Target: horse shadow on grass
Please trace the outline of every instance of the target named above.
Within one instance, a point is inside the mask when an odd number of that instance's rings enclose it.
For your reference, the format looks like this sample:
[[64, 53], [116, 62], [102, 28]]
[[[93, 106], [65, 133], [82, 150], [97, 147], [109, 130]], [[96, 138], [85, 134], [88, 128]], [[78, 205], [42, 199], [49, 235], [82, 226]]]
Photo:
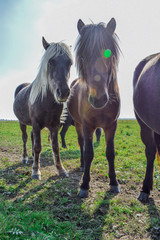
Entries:
[[[6, 200], [7, 199], [15, 198], [18, 194], [28, 183], [32, 181], [31, 175], [32, 171], [33, 158], [29, 156], [29, 160], [27, 164], [23, 164], [20, 159], [18, 163], [16, 158], [16, 162], [11, 165], [6, 167], [1, 170], [0, 171], [0, 177], [5, 184], [1, 186], [0, 187], [0, 192]], [[57, 171], [54, 164], [54, 160], [52, 150], [48, 150], [41, 153], [40, 159], [41, 171], [43, 177], [45, 173], [43, 169], [47, 167], [53, 167], [53, 174], [54, 174], [56, 178], [60, 176], [57, 175]], [[78, 150], [66, 150], [63, 152], [62, 150], [60, 153], [62, 162], [68, 161], [71, 159], [80, 157], [80, 151]], [[17, 185], [17, 187], [14, 186]]]
[[[52, 150], [49, 149], [41, 153], [40, 158], [41, 166], [42, 168], [48, 166], [53, 165], [54, 163], [54, 159]], [[60, 151], [60, 157], [62, 162], [67, 161], [71, 159], [80, 158], [80, 150], [63, 150], [65, 151]]]
[[[4, 169], [0, 170], [0, 178], [4, 184], [0, 186], [0, 193], [3, 197], [5, 199], [10, 199], [15, 197], [21, 189], [25, 187], [32, 179], [27, 177], [26, 179], [26, 176], [30, 175], [30, 171], [28, 171], [28, 166], [24, 167], [24, 166], [21, 162], [19, 163], [18, 163], [11, 165], [8, 167]], [[17, 187], [14, 186], [17, 185]], [[25, 180], [24, 178], [25, 175]]]
[[[69, 221], [71, 228], [70, 235], [68, 238], [68, 232], [59, 233], [59, 238], [56, 238], [53, 231], [50, 232], [52, 239], [79, 239], [83, 240], [90, 239], [96, 240], [105, 239], [103, 235], [103, 228], [105, 224], [105, 220], [108, 214], [110, 202], [116, 195], [107, 191], [101, 199], [96, 203], [95, 208], [91, 214], [89, 209], [84, 207], [89, 199], [82, 199], [78, 197], [79, 187], [82, 175], [83, 174], [76, 169], [69, 172], [69, 178], [61, 178], [57, 176], [53, 176], [44, 181], [38, 186], [34, 187], [27, 192], [22, 196], [16, 198], [14, 202], [15, 206], [20, 207], [20, 211], [24, 212], [30, 210], [31, 212], [42, 211], [48, 213], [50, 219], [52, 219], [54, 224], [57, 220], [57, 228], [62, 225], [67, 226]], [[113, 226], [107, 226], [109, 232], [113, 234]], [[48, 230], [46, 228], [46, 233], [44, 229], [44, 234], [49, 234]], [[53, 229], [50, 226], [49, 229]], [[95, 205], [95, 196], [94, 203]], [[22, 208], [19, 206], [23, 206]]]
[[7, 183], [13, 185], [11, 184], [16, 184], [18, 181], [18, 179], [16, 173], [17, 171], [20, 176], [20, 179], [24, 174], [27, 175], [29, 174], [29, 172], [22, 169], [20, 168], [23, 168], [24, 164], [21, 162], [18, 163], [14, 164], [9, 166], [5, 168], [0, 170], [0, 178], [5, 180]]
[[151, 238], [151, 239], [155, 240], [159, 240], [160, 238], [160, 212], [158, 208], [156, 206], [153, 198], [149, 198], [149, 202], [147, 203], [146, 204], [148, 209], [148, 213], [150, 217], [150, 225], [148, 230], [150, 234]]
[[[7, 179], [7, 174], [14, 171], [19, 173], [14, 175], [12, 181], [10, 180], [9, 184], [11, 185], [17, 183], [18, 186], [10, 191], [10, 195], [4, 191], [3, 198], [7, 200], [9, 199], [13, 200], [12, 204], [14, 205], [17, 210], [25, 214], [25, 211], [31, 210], [32, 211], [43, 211], [47, 213], [53, 220], [55, 219], [60, 224], [64, 225], [70, 222], [72, 226], [72, 232], [69, 238], [68, 237], [67, 232], [62, 234], [60, 232], [60, 238], [57, 239], [79, 239], [83, 240], [90, 239], [97, 240], [104, 239], [103, 232], [103, 228], [105, 224], [105, 220], [108, 214], [110, 202], [116, 195], [107, 191], [98, 203], [92, 213], [89, 212], [89, 210], [85, 209], [84, 206], [88, 199], [82, 199], [78, 197], [79, 186], [82, 177], [82, 173], [75, 169], [69, 172], [69, 178], [61, 178], [57, 175], [52, 176], [46, 179], [39, 184], [35, 184], [35, 180], [31, 180], [31, 173], [30, 169], [32, 162], [31, 158], [27, 166], [26, 166], [21, 163], [15, 164], [3, 170], [2, 178]], [[52, 157], [52, 152], [47, 150], [47, 153], [43, 152], [42, 156], [41, 167], [43, 168], [47, 166], [54, 165], [49, 162]], [[67, 150], [63, 154], [61, 151], [61, 156], [62, 162], [66, 160], [66, 153], [70, 155], [70, 159], [77, 158], [78, 153], [80, 157], [80, 150], [72, 151]], [[23, 194], [18, 194], [32, 181], [34, 181], [34, 187], [28, 191]], [[112, 226], [108, 226], [109, 230], [112, 234], [113, 230]], [[53, 239], [56, 239], [54, 235], [54, 230], [49, 233], [52, 234]], [[22, 175], [28, 175], [23, 179], [20, 181]], [[48, 234], [48, 231], [46, 227], [45, 233]], [[48, 229], [52, 229], [51, 227]], [[18, 227], [18, 221], [17, 224]], [[38, 234], [37, 237], [38, 240]]]

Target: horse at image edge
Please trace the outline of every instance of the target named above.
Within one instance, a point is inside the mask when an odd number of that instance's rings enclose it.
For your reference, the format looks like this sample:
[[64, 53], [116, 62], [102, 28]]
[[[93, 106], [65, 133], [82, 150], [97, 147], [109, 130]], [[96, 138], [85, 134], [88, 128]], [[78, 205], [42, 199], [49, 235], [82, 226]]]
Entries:
[[153, 169], [155, 157], [157, 152], [157, 157], [159, 161], [160, 147], [160, 110], [159, 106], [160, 102], [160, 52], [149, 56], [142, 60], [138, 65], [135, 70], [133, 80], [133, 97], [134, 109], [136, 117], [141, 129], [141, 139], [145, 146], [145, 153], [147, 160], [147, 164], [145, 177], [143, 183], [142, 189], [138, 198], [140, 201], [145, 202], [147, 201], [150, 194], [150, 190], [152, 190], [153, 186]]

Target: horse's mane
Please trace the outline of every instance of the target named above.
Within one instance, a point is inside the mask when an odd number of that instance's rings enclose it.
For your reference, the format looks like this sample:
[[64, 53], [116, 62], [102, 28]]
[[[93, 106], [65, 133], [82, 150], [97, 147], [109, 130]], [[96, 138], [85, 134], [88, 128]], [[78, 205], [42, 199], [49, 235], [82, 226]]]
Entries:
[[[55, 58], [61, 55], [67, 55], [72, 61], [72, 57], [71, 52], [69, 48], [65, 43], [61, 42], [57, 43], [51, 43], [45, 52], [41, 60], [41, 63], [39, 67], [39, 71], [35, 79], [32, 84], [30, 95], [29, 99], [32, 105], [41, 95], [41, 100], [43, 100], [43, 97], [46, 96], [47, 90], [48, 89], [50, 88], [49, 79], [50, 78], [48, 72], [48, 62], [50, 58]], [[51, 90], [52, 92], [52, 89]]]
[[110, 49], [112, 53], [112, 66], [115, 71], [116, 71], [118, 63], [120, 49], [118, 43], [118, 38], [116, 34], [111, 35], [111, 34], [106, 28], [105, 24], [103, 23], [98, 23], [100, 24], [95, 24], [85, 25], [82, 29], [81, 33], [78, 38], [75, 47], [76, 54], [76, 58], [75, 61], [79, 76], [84, 80], [86, 80], [86, 66], [91, 66], [93, 63], [93, 59], [97, 60], [96, 59], [102, 56], [102, 51], [107, 50], [105, 49]]

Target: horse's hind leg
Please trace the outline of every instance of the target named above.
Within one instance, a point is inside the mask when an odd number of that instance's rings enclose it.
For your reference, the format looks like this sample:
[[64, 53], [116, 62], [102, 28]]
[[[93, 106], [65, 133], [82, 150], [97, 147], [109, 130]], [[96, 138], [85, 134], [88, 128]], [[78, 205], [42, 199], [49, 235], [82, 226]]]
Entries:
[[32, 141], [34, 140], [34, 144], [32, 143], [33, 145], [33, 150], [32, 154], [34, 155], [33, 161], [32, 174], [32, 178], [35, 179], [41, 180], [40, 164], [40, 160], [41, 144], [41, 134], [40, 132], [41, 130], [37, 125], [32, 127], [34, 128], [32, 129], [33, 133], [32, 137], [33, 137]]
[[21, 123], [20, 124], [20, 128], [22, 132], [23, 147], [23, 154], [22, 163], [26, 164], [28, 161], [27, 146], [27, 138], [28, 138], [26, 130], [26, 125], [25, 125]]
[[58, 126], [52, 129], [50, 129], [50, 134], [52, 142], [52, 147], [54, 155], [55, 163], [55, 164], [60, 176], [67, 177], [68, 177], [68, 175], [61, 161], [59, 151], [58, 136], [59, 127]]
[[69, 126], [73, 124], [73, 120], [70, 114], [68, 112], [68, 115], [63, 125], [62, 129], [60, 133], [61, 137], [62, 145], [63, 148], [66, 148], [65, 137], [67, 131], [69, 127]]
[[34, 159], [34, 143], [33, 130], [31, 131], [31, 135], [32, 147], [32, 156]]
[[141, 128], [141, 137], [142, 141], [145, 145], [145, 153], [147, 160], [147, 166], [146, 171], [145, 178], [143, 182], [142, 190], [138, 198], [138, 200], [142, 201], [143, 202], [147, 202], [150, 192], [151, 189], [152, 191], [153, 183], [153, 169], [154, 161], [156, 153], [156, 145], [154, 137], [154, 132], [149, 128], [136, 116]]
[[63, 149], [64, 148], [68, 147], [66, 146], [65, 137], [66, 133], [69, 127], [69, 125], [65, 124], [64, 124], [60, 133], [62, 144]]
[[115, 132], [117, 127], [117, 123], [115, 123], [112, 127], [106, 130], [104, 130], [105, 134], [106, 144], [106, 155], [109, 165], [109, 173], [110, 183], [110, 187], [111, 191], [115, 193], [119, 193], [120, 191], [118, 183], [116, 177], [114, 162], [115, 156], [114, 144], [114, 140]]
[[100, 142], [100, 140], [102, 129], [101, 128], [97, 128], [96, 130], [96, 134], [97, 142]]

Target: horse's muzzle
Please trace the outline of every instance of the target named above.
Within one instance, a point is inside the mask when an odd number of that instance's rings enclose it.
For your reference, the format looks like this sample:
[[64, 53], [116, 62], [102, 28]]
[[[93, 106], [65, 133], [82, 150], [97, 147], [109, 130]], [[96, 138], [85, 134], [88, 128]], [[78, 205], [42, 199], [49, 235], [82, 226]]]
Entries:
[[93, 96], [89, 95], [88, 100], [90, 104], [91, 104], [93, 108], [98, 109], [105, 107], [105, 106], [108, 102], [109, 99], [107, 95], [106, 94], [104, 95], [100, 98], [99, 99]]
[[60, 102], [65, 102], [68, 98], [70, 93], [70, 89], [67, 87], [63, 89], [57, 88], [56, 93], [56, 97], [59, 103]]

